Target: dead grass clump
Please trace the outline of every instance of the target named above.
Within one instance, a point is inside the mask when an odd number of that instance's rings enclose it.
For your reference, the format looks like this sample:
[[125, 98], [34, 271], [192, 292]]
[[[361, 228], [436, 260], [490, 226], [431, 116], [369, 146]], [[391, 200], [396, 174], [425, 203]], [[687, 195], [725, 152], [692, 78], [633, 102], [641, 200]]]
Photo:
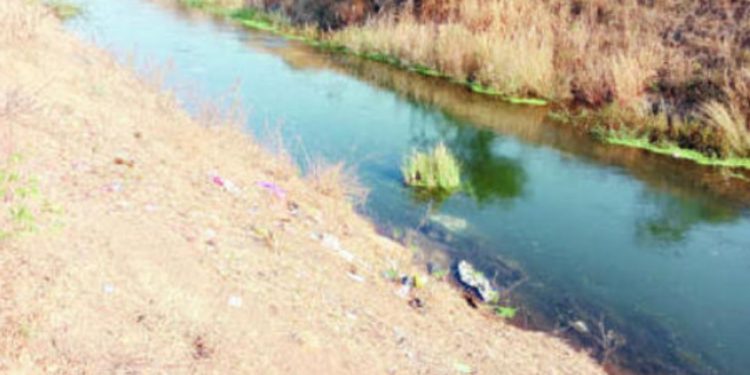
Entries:
[[721, 133], [723, 137], [725, 146], [729, 154], [736, 156], [746, 156], [750, 154], [750, 132], [748, 130], [746, 117], [740, 112], [737, 106], [733, 105], [726, 105], [717, 101], [713, 101], [703, 105], [702, 112], [707, 123], [717, 128]]
[[346, 168], [343, 163], [330, 164], [322, 160], [318, 159], [309, 164], [305, 178], [314, 190], [321, 194], [332, 198], [336, 201], [345, 201], [350, 202], [356, 206], [362, 205], [366, 202], [368, 191], [358, 180], [355, 174], [352, 170]]

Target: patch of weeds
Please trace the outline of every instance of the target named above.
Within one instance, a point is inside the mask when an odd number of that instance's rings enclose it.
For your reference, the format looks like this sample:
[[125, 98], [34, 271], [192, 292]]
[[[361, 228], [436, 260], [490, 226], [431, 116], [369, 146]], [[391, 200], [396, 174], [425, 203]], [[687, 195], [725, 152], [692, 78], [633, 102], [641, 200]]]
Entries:
[[406, 184], [413, 187], [430, 192], [443, 193], [452, 193], [458, 191], [461, 186], [461, 169], [458, 161], [451, 151], [441, 142], [434, 148], [427, 152], [413, 151], [411, 155], [406, 159], [402, 168], [403, 177]]
[[0, 202], [3, 208], [0, 212], [0, 241], [36, 231], [38, 225], [37, 220], [39, 215], [50, 210], [51, 204], [42, 198], [38, 186], [38, 182], [35, 178], [27, 176], [18, 170], [19, 157], [14, 155], [5, 167], [0, 168]]

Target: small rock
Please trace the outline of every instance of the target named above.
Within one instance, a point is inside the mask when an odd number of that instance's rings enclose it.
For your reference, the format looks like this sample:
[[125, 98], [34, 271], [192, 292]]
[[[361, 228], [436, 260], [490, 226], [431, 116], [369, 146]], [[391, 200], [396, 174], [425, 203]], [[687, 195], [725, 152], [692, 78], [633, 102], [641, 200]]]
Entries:
[[323, 234], [321, 237], [321, 241], [324, 247], [336, 251], [340, 251], [341, 249], [341, 244], [338, 238], [332, 235], [328, 234]]
[[465, 287], [475, 293], [485, 302], [489, 302], [495, 300], [499, 297], [498, 293], [492, 286], [489, 280], [482, 273], [478, 271], [469, 263], [463, 260], [458, 263], [456, 270], [458, 279]]
[[108, 192], [115, 193], [121, 192], [123, 187], [121, 182], [114, 182], [112, 183], [106, 187], [106, 189]]
[[585, 322], [581, 320], [580, 320], [575, 321], [570, 323], [570, 327], [572, 328], [579, 333], [584, 334], [586, 334], [590, 332], [588, 327], [586, 323]]
[[323, 234], [319, 236], [323, 246], [331, 250], [348, 262], [351, 263], [354, 261], [355, 257], [351, 252], [343, 248], [338, 238], [332, 235], [328, 234]]
[[102, 286], [102, 291], [106, 294], [110, 294], [114, 293], [115, 289], [114, 285], [110, 283], [104, 283]]
[[230, 296], [228, 300], [228, 305], [231, 307], [238, 308], [242, 306], [243, 302], [242, 298], [238, 296]]
[[420, 309], [424, 308], [425, 305], [423, 301], [419, 298], [415, 297], [408, 301], [409, 306], [415, 309]]
[[206, 241], [210, 241], [215, 239], [217, 235], [216, 231], [212, 229], [206, 229], [204, 233], [204, 234]]
[[365, 282], [365, 278], [364, 277], [350, 272], [346, 274], [353, 280], [359, 283], [363, 283]]
[[456, 362], [455, 364], [454, 362], [454, 368], [458, 373], [465, 374], [471, 374], [474, 372], [473, 371], [472, 367], [466, 364], [460, 362]]

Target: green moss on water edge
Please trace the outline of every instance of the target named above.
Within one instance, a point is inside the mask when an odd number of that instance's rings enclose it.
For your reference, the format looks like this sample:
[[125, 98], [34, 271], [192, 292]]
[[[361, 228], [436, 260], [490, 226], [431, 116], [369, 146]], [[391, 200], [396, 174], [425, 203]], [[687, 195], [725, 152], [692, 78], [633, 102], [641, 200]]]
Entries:
[[738, 158], [734, 157], [726, 158], [718, 158], [710, 157], [694, 150], [684, 149], [672, 144], [655, 145], [644, 138], [631, 138], [619, 136], [609, 136], [604, 138], [605, 142], [609, 144], [641, 149], [654, 153], [669, 156], [678, 159], [689, 160], [703, 166], [707, 166], [729, 168], [737, 168], [750, 169], [750, 158]]

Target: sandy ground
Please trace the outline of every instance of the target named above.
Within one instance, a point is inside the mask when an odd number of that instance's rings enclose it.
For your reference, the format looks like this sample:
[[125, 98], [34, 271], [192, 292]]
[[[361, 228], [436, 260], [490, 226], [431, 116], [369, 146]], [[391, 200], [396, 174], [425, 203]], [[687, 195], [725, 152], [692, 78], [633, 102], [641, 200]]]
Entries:
[[[585, 354], [548, 335], [523, 331], [471, 308], [448, 283], [434, 279], [405, 297], [397, 293], [401, 287], [381, 275], [389, 268], [414, 274], [410, 251], [376, 234], [371, 224], [356, 215], [343, 198], [343, 180], [335, 167], [304, 178], [284, 157], [270, 153], [232, 126], [208, 127], [188, 117], [168, 94], [159, 92], [106, 55], [66, 34], [55, 20], [22, 0], [4, 0], [0, 8], [0, 170], [17, 175], [0, 193], [0, 223], [8, 234], [0, 244], [0, 373], [23, 374], [222, 374], [417, 373], [546, 374], [596, 374], [604, 372]], [[409, 305], [415, 296], [425, 303], [420, 309]]]

